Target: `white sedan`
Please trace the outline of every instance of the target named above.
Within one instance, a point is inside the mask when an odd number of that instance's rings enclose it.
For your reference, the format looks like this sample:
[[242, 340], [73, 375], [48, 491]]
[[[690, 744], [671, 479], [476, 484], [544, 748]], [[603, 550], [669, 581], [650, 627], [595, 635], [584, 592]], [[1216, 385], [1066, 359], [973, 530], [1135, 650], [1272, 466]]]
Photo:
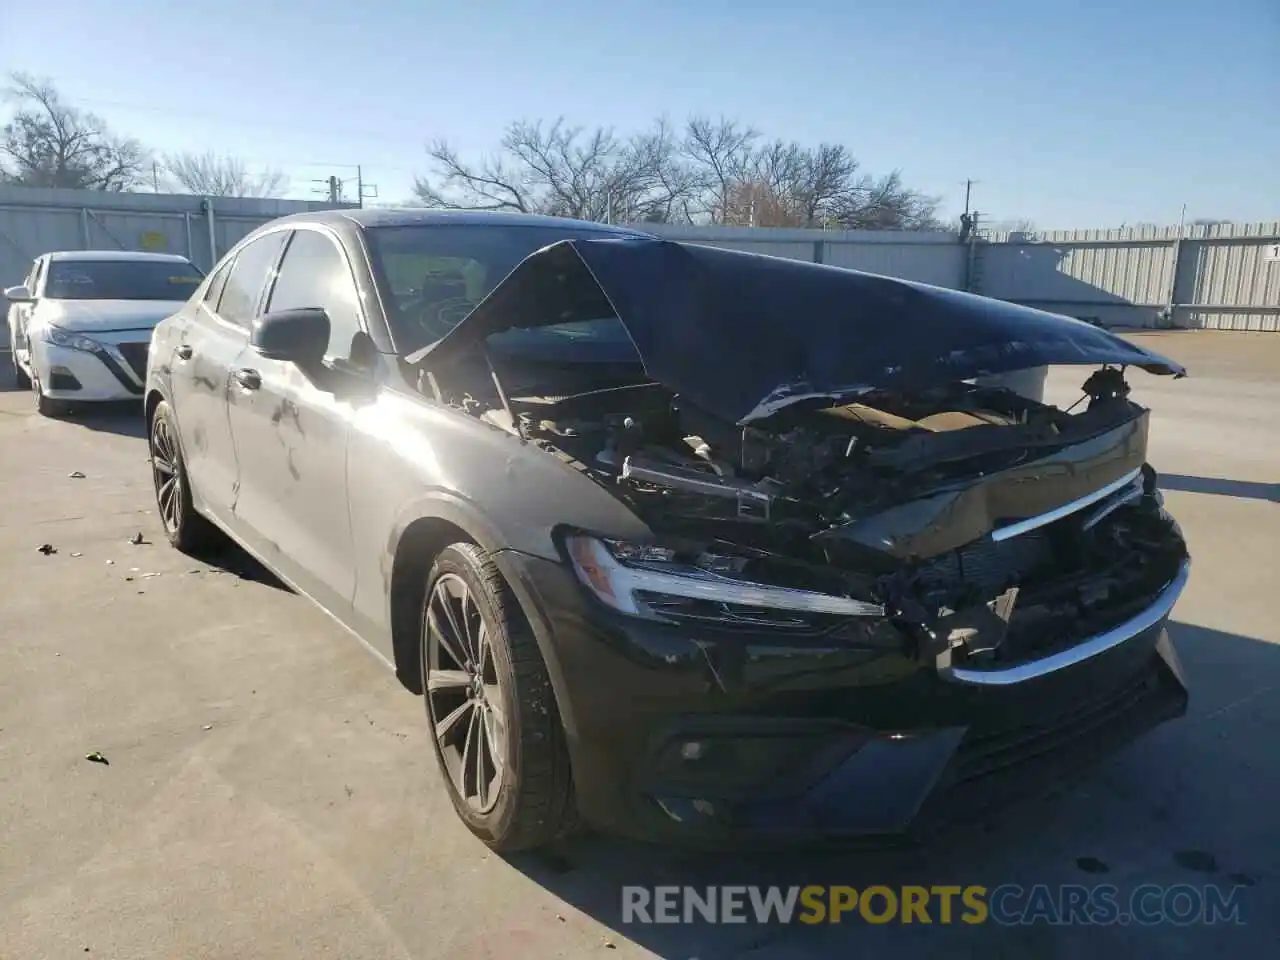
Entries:
[[32, 388], [40, 414], [59, 416], [73, 403], [125, 400], [142, 397], [151, 332], [158, 322], [178, 310], [203, 279], [203, 273], [186, 258], [177, 255], [119, 251], [51, 252], [36, 258], [24, 283], [3, 291], [11, 305], [8, 314], [11, 354], [18, 386]]

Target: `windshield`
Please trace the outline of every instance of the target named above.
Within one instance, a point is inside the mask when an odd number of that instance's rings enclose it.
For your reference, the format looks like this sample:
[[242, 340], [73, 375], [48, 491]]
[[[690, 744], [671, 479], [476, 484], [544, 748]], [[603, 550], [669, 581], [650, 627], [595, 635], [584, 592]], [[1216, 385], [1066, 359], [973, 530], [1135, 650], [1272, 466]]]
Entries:
[[50, 263], [44, 293], [45, 298], [64, 300], [103, 300], [186, 301], [203, 279], [203, 274], [192, 264], [181, 261], [121, 260], [55, 260]]
[[[539, 226], [459, 224], [369, 228], [367, 235], [397, 349], [404, 356], [442, 338], [527, 256], [555, 242], [615, 235], [598, 231]], [[634, 349], [625, 328], [615, 316], [511, 331], [491, 336], [488, 341], [498, 352], [515, 351], [565, 357], [586, 350], [610, 360], [633, 357]]]

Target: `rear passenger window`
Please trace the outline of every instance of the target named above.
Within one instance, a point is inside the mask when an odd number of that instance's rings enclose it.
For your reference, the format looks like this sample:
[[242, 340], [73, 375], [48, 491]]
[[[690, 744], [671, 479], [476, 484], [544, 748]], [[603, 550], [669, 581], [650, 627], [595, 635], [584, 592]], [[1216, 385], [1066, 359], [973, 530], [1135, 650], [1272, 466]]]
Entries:
[[217, 268], [207, 288], [203, 301], [211, 311], [216, 312], [231, 269], [235, 262], [234, 257], [221, 265]]
[[276, 263], [288, 231], [278, 230], [260, 237], [241, 249], [233, 264], [221, 295], [217, 312], [221, 318], [246, 328], [250, 327], [256, 313], [261, 294]]
[[330, 322], [330, 338], [326, 356], [330, 358], [351, 359], [353, 339], [361, 328], [357, 289], [349, 266], [336, 242], [324, 234], [313, 230], [297, 230], [288, 246], [271, 295], [268, 308], [270, 312], [303, 308], [324, 308], [328, 314]]

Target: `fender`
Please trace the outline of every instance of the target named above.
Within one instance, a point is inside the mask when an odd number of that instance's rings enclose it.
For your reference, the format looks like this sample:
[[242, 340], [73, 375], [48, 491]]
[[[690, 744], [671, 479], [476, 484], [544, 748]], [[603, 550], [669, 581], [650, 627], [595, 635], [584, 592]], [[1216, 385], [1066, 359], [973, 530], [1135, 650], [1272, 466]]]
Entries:
[[[512, 561], [512, 551], [498, 535], [495, 527], [475, 503], [453, 491], [440, 488], [428, 491], [403, 506], [399, 512], [383, 556], [383, 583], [388, 605], [388, 623], [391, 623], [391, 568], [403, 535], [411, 524], [422, 519], [442, 520], [459, 528], [494, 560], [517, 601], [533, 632], [549, 676], [553, 692], [567, 736], [574, 740], [577, 729], [563, 673], [550, 640], [547, 619], [537, 601]], [[561, 560], [552, 542], [548, 537], [546, 552], [542, 554], [546, 559]]]

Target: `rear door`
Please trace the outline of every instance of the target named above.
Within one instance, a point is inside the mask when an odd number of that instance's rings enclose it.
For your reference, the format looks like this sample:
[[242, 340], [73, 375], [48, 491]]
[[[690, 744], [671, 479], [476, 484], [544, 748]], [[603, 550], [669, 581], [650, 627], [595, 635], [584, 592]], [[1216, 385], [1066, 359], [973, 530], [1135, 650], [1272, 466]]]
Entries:
[[338, 238], [325, 229], [300, 225], [293, 231], [266, 302], [265, 313], [302, 308], [324, 308], [330, 318], [330, 340], [323, 363], [306, 370], [293, 363], [265, 358], [250, 346], [243, 351], [232, 376], [230, 418], [240, 464], [240, 488], [235, 515], [248, 544], [272, 567], [331, 612], [346, 620], [356, 584], [347, 489], [347, 449], [353, 410], [372, 398], [372, 370], [361, 366], [353, 348], [363, 328], [363, 317], [351, 264]]
[[217, 520], [234, 529], [233, 509], [238, 487], [238, 464], [229, 421], [228, 406], [242, 399], [228, 388], [233, 365], [248, 343], [250, 328], [282, 250], [287, 231], [278, 230], [257, 237], [217, 267], [202, 302], [177, 336], [171, 364], [171, 396], [182, 442], [183, 452], [194, 496]]
[[[12, 345], [16, 358], [25, 366], [27, 362], [27, 339], [26, 332], [35, 304], [20, 303], [11, 305], [8, 311], [7, 320], [10, 330]], [[38, 257], [33, 262], [28, 274], [23, 282], [32, 296], [37, 298], [41, 295], [39, 288], [43, 278], [45, 257]]]

